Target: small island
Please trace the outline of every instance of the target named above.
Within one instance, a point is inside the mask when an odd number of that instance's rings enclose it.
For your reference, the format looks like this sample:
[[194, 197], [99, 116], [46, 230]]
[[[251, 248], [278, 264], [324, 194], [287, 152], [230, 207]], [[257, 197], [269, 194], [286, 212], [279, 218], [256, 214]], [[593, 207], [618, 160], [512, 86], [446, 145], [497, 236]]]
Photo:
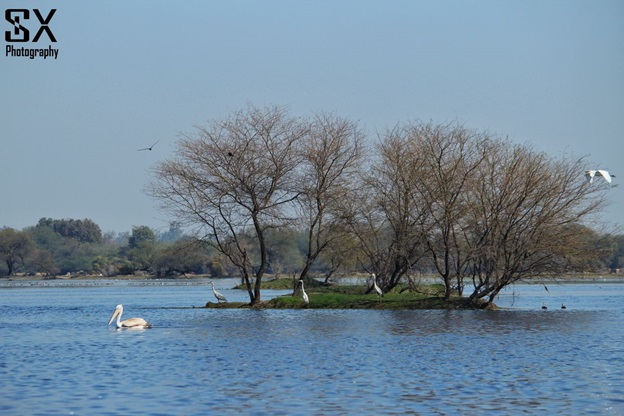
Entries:
[[[466, 298], [460, 297], [456, 294], [447, 301], [444, 296], [444, 284], [421, 284], [411, 287], [404, 285], [398, 287], [389, 293], [380, 296], [372, 290], [369, 286], [361, 284], [344, 285], [336, 284], [328, 284], [311, 279], [306, 284], [306, 293], [310, 302], [305, 302], [299, 288], [296, 289], [297, 294], [280, 296], [266, 301], [262, 301], [252, 305], [248, 302], [218, 302], [214, 299], [206, 303], [205, 308], [229, 309], [237, 308], [276, 309], [384, 309], [399, 310], [422, 309], [479, 309], [478, 305], [473, 304]], [[293, 289], [293, 279], [281, 278], [263, 282], [262, 289], [282, 290]], [[238, 289], [245, 290], [244, 286], [237, 286]], [[496, 309], [495, 304], [487, 307]]]

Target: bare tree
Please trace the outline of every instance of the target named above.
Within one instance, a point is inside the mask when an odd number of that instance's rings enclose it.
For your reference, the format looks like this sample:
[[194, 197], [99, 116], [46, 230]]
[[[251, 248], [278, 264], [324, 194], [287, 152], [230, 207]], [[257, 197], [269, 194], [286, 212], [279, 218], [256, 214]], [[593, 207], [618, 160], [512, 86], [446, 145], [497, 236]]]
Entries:
[[579, 226], [601, 210], [605, 201], [605, 184], [588, 184], [584, 178], [583, 160], [564, 156], [556, 160], [524, 146], [465, 129], [453, 123], [445, 125], [411, 123], [388, 131], [378, 148], [380, 157], [360, 191], [348, 218], [360, 242], [369, 267], [380, 276], [385, 290], [392, 288], [413, 267], [430, 265], [437, 271], [445, 285], [445, 297], [450, 298], [453, 282], [461, 292], [466, 277], [471, 277], [474, 287], [469, 299], [476, 304], [486, 297], [489, 305], [503, 287], [524, 279], [544, 279], [566, 271], [580, 260], [587, 257], [585, 239], [579, 238]]
[[587, 184], [584, 178], [583, 159], [576, 159], [566, 156], [555, 159], [522, 145], [514, 145], [506, 141], [494, 140], [484, 150], [486, 158], [480, 165], [469, 196], [471, 206], [466, 242], [471, 246], [473, 255], [471, 271], [475, 288], [469, 298], [474, 302], [487, 297], [486, 305], [491, 304], [502, 288], [520, 280], [544, 278], [566, 272], [578, 261], [585, 258], [589, 249], [579, 237], [579, 225], [591, 219], [593, 214], [599, 213], [605, 205], [605, 189], [598, 184]]
[[353, 185], [362, 163], [364, 155], [362, 142], [364, 138], [355, 123], [329, 114], [320, 114], [315, 117], [311, 123], [308, 136], [302, 148], [302, 157], [303, 161], [300, 182], [301, 193], [298, 199], [298, 211], [300, 220], [306, 231], [305, 263], [300, 274], [300, 279], [305, 280], [314, 262], [323, 251], [334, 246], [347, 232], [342, 220], [339, 209], [341, 199], [350, 198], [353, 192]]
[[379, 158], [372, 165], [363, 177], [358, 190], [351, 199], [343, 201], [345, 208], [345, 218], [360, 246], [360, 251], [363, 257], [361, 261], [365, 270], [376, 274], [380, 286], [385, 293], [394, 288], [400, 281], [424, 255], [422, 240], [417, 233], [416, 225], [423, 208], [413, 200], [411, 190], [417, 177], [423, 173], [420, 169], [419, 156], [410, 151], [408, 140], [400, 128], [387, 133], [377, 147]]
[[411, 123], [404, 128], [409, 153], [418, 155], [417, 161], [421, 174], [414, 175], [408, 195], [416, 209], [414, 217], [419, 235], [427, 248], [430, 261], [445, 285], [445, 298], [450, 299], [453, 281], [461, 296], [463, 286], [463, 268], [471, 256], [461, 238], [461, 231], [464, 226], [467, 205], [465, 199], [467, 188], [471, 184], [477, 168], [483, 160], [482, 144], [484, 137], [455, 123], [440, 125], [429, 123]]
[[174, 159], [160, 163], [154, 170], [155, 178], [147, 191], [160, 201], [162, 208], [171, 212], [179, 219], [196, 226], [199, 236], [224, 255], [239, 271], [249, 294], [251, 305], [261, 301], [261, 283], [268, 264], [266, 234], [268, 229], [286, 226], [292, 221], [292, 205], [298, 194], [295, 172], [301, 161], [300, 141], [307, 133], [306, 125], [287, 115], [284, 109], [278, 107], [256, 108], [251, 106], [245, 111], [239, 111], [224, 120], [211, 121], [207, 127], [199, 127], [194, 135], [182, 136]]

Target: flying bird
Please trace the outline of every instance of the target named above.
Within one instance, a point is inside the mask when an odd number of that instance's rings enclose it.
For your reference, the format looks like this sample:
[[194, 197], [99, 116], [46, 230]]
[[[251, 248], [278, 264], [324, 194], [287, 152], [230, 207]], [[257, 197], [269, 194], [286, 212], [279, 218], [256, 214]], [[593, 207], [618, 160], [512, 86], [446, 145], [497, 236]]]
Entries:
[[208, 282], [211, 284], [213, 293], [216, 298], [219, 304], [222, 301], [227, 303], [227, 299], [220, 293], [215, 289], [213, 281]]
[[154, 146], [160, 141], [160, 139], [158, 140], [153, 144], [149, 147], [140, 149], [137, 149], [137, 151], [142, 151], [149, 150], [149, 151], [153, 150]]
[[541, 309], [545, 310], [548, 309], [546, 304], [544, 301], [541, 307]]
[[303, 280], [299, 280], [299, 281], [301, 284], [302, 295], [304, 303], [309, 304], [309, 298], [307, 294], [304, 289], [304, 282]]
[[593, 183], [594, 177], [597, 176], [601, 176], [609, 183], [611, 183], [613, 177], [614, 179], [615, 175], [611, 174], [606, 170], [587, 170], [585, 173], [586, 179], [589, 183]]
[[563, 303], [562, 302], [561, 309], [566, 309], [566, 305]]
[[120, 303], [119, 305], [117, 305], [113, 314], [107, 326], [109, 326], [113, 321], [115, 317], [117, 317], [116, 326], [119, 329], [123, 328], [134, 329], [143, 329], [152, 327], [153, 326], [142, 318], [134, 317], [136, 318], [131, 318], [121, 321], [121, 317], [123, 313], [123, 307]]

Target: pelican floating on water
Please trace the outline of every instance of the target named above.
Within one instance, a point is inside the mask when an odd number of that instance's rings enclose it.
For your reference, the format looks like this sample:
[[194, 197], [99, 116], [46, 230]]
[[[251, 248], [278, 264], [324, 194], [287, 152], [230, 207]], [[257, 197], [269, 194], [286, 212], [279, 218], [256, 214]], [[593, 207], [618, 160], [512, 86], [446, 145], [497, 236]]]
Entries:
[[123, 313], [123, 305], [117, 305], [113, 314], [107, 326], [111, 324], [117, 316], [116, 325], [117, 328], [140, 329], [150, 328], [152, 325], [150, 324], [142, 318], [134, 317], [136, 318], [131, 318], [121, 321], [121, 317]]
[[594, 177], [597, 176], [602, 176], [608, 183], [612, 183], [612, 178], [616, 176], [611, 174], [606, 170], [587, 170], [585, 174], [586, 178], [589, 183], [593, 183]]
[[220, 293], [215, 289], [213, 281], [208, 282], [211, 284], [213, 293], [219, 303], [222, 301], [227, 303], [227, 299]]

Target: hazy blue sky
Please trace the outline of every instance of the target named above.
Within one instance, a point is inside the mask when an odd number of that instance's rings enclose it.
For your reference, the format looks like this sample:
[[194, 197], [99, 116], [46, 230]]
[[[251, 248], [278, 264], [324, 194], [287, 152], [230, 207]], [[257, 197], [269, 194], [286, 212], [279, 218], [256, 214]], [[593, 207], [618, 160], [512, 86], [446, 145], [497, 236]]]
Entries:
[[[2, 36], [0, 103], [0, 225], [18, 229], [36, 224], [40, 217], [92, 219], [105, 231], [130, 231], [133, 225], [146, 225], [165, 231], [170, 220], [143, 191], [155, 162], [172, 156], [177, 134], [252, 104], [259, 106], [274, 104], [287, 106], [292, 114], [306, 116], [323, 110], [357, 121], [374, 142], [377, 133], [403, 120], [422, 119], [443, 122], [457, 120], [467, 127], [490, 131], [555, 155], [565, 152], [589, 157], [587, 168], [607, 168], [623, 180], [624, 133], [624, 2], [620, 0], [551, 1], [368, 1], [358, 0], [294, 1], [45, 1], [1, 0], [2, 11], [12, 8], [58, 9], [48, 25], [57, 40], [58, 60], [5, 57], [7, 43]], [[604, 218], [613, 223], [624, 224], [624, 187], [611, 188], [611, 206]], [[51, 44], [44, 33], [38, 41], [12, 45], [47, 48]], [[33, 37], [39, 26], [33, 14], [25, 23]], [[159, 140], [152, 153], [136, 151]], [[2, 19], [2, 33], [14, 27]]]

